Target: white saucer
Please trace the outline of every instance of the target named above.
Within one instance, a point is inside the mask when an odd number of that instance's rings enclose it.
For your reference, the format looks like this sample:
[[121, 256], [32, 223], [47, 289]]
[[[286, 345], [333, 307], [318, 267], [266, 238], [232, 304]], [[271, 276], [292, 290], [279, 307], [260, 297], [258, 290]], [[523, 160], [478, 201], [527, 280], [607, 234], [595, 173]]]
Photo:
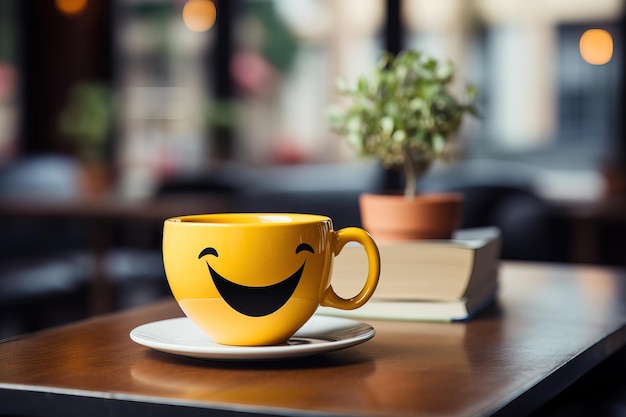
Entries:
[[195, 358], [228, 361], [252, 361], [291, 358], [305, 356], [347, 348], [364, 342], [372, 338], [376, 334], [372, 326], [349, 319], [314, 315], [286, 344], [282, 345], [245, 347], [222, 345], [215, 342], [189, 319], [184, 317], [152, 322], [137, 327], [130, 332], [130, 337], [134, 342], [153, 349], [174, 354]]

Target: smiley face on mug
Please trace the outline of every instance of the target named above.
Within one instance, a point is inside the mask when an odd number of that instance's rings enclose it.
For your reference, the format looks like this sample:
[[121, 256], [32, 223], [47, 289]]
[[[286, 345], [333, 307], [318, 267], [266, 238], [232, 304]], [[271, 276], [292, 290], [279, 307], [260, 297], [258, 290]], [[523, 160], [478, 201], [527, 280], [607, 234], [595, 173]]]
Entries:
[[[267, 316], [277, 311], [293, 296], [305, 270], [307, 261], [307, 254], [315, 254], [313, 247], [307, 243], [300, 243], [295, 248], [294, 253], [285, 253], [285, 258], [292, 256], [301, 261], [300, 266], [287, 277], [278, 276], [255, 277], [256, 285], [245, 285], [237, 281], [236, 277], [226, 277], [219, 273], [211, 264], [217, 264], [220, 257], [237, 257], [237, 254], [224, 253], [213, 246], [206, 247], [198, 254], [198, 259], [205, 260], [210, 277], [217, 290], [226, 303], [234, 310], [246, 316], [257, 317]], [[254, 270], [250, 273], [259, 273]], [[246, 261], [241, 259], [242, 263]]]

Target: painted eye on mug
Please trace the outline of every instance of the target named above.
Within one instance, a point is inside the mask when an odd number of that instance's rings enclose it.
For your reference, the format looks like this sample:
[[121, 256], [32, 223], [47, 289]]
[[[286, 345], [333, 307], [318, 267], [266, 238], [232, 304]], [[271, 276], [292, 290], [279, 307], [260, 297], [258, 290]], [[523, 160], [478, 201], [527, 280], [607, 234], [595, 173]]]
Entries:
[[205, 256], [207, 255], [211, 255], [217, 257], [219, 256], [217, 251], [215, 248], [211, 247], [206, 247], [208, 248], [203, 249], [198, 256], [198, 259], [200, 259]]
[[297, 254], [302, 251], [307, 251], [313, 253], [315, 253], [314, 249], [308, 244], [306, 243], [300, 243], [296, 249], [295, 253]]

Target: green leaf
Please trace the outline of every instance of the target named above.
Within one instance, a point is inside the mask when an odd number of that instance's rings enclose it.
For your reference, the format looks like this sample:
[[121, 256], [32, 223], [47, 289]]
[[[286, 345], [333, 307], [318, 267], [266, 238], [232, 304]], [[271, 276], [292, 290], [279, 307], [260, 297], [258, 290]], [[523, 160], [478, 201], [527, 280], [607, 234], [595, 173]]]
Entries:
[[413, 110], [417, 111], [423, 109], [425, 106], [425, 102], [421, 98], [417, 97], [411, 100], [409, 104], [410, 109]]
[[343, 94], [348, 93], [352, 90], [348, 82], [344, 79], [339, 78], [335, 81], [335, 85], [338, 92]]
[[363, 77], [362, 77], [358, 79], [358, 81], [357, 88], [359, 93], [363, 95], [369, 94], [368, 93], [368, 85], [367, 80]]
[[362, 144], [361, 135], [360, 135], [356, 132], [350, 132], [346, 135], [346, 139], [349, 145], [353, 147], [354, 149], [358, 150], [362, 150]]
[[471, 84], [466, 87], [466, 93], [468, 100], [472, 101], [473, 100], [478, 96], [479, 90], [477, 86]]
[[359, 132], [361, 128], [361, 120], [360, 118], [355, 116], [348, 119], [346, 123], [346, 127], [347, 131], [352, 133], [357, 132]]
[[440, 154], [444, 152], [445, 146], [445, 139], [442, 135], [438, 134], [435, 134], [432, 139], [433, 145], [433, 149], [436, 154]]
[[394, 142], [403, 142], [406, 138], [407, 136], [405, 131], [403, 130], [397, 130], [393, 133], [392, 138]]
[[451, 63], [446, 63], [438, 68], [437, 71], [437, 78], [443, 82], [446, 83], [450, 82], [452, 80], [455, 70], [454, 65]]
[[384, 104], [384, 110], [387, 116], [394, 118], [398, 116], [400, 112], [400, 107], [398, 102], [392, 101], [390, 101]]
[[326, 115], [331, 121], [332, 122], [337, 122], [343, 119], [343, 118], [345, 114], [345, 110], [341, 107], [337, 105], [332, 105], [328, 107], [327, 107], [325, 111]]
[[380, 120], [380, 126], [382, 130], [382, 132], [388, 135], [390, 135], [393, 130], [394, 126], [394, 121], [392, 117], [386, 116], [387, 117], [382, 117]]

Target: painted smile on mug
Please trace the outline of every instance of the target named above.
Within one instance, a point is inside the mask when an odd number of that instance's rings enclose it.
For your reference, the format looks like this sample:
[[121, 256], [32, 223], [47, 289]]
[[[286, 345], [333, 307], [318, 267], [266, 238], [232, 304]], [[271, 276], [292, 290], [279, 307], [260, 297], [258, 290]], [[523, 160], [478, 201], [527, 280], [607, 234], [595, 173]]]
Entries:
[[[219, 293], [229, 306], [238, 312], [245, 315], [255, 317], [265, 316], [273, 313], [282, 307], [289, 299], [293, 294], [301, 278], [305, 265], [306, 261], [289, 277], [275, 284], [264, 286], [245, 286], [234, 282], [224, 277], [215, 271], [207, 261], [207, 265], [212, 279]], [[212, 247], [207, 247], [200, 252], [198, 259], [208, 255], [219, 257], [218, 253], [216, 249]], [[307, 251], [311, 253], [315, 253], [313, 249], [309, 244], [301, 243], [296, 248], [295, 253], [297, 254], [303, 251]]]

